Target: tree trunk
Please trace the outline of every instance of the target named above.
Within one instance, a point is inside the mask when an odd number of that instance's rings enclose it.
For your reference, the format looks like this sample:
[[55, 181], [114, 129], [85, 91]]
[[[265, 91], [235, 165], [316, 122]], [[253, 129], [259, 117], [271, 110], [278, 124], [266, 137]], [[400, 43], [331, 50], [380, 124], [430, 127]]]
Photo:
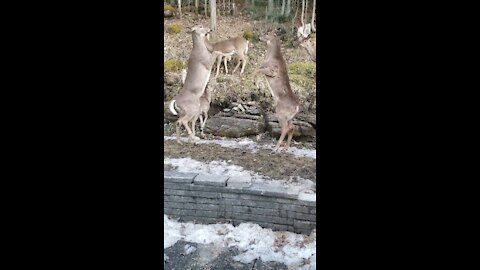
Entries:
[[269, 16], [271, 16], [273, 12], [274, 3], [273, 0], [268, 0], [268, 10]]
[[305, 4], [305, 0], [302, 0], [302, 5], [301, 20], [301, 24], [303, 28], [304, 26], [304, 16]]
[[[307, 25], [308, 23], [308, 0], [305, 0], [306, 4], [305, 2], [305, 14], [307, 21]], [[307, 27], [304, 27], [304, 34], [306, 34], [306, 31]]]
[[180, 19], [182, 19], [181, 4], [181, 0], [178, 0], [178, 9], [180, 17]]
[[204, 11], [205, 9], [205, 17], [207, 17], [207, 0], [205, 0]]
[[292, 21], [292, 31], [294, 31], [295, 26], [295, 22], [297, 15], [299, 6], [297, 4], [296, 6], [297, 7], [296, 9], [294, 17]]
[[210, 4], [211, 22], [211, 29], [214, 31], [216, 31], [217, 27], [216, 26], [216, 0], [210, 0]]
[[316, 0], [313, 0], [313, 8], [312, 15], [311, 26], [312, 32], [316, 32], [316, 30], [314, 24], [315, 14], [316, 16], [315, 12]]
[[291, 0], [287, 0], [286, 13], [286, 14], [284, 15], [289, 16], [291, 12]]
[[195, 13], [198, 14], [199, 0], [195, 0]]
[[281, 13], [282, 16], [285, 15], [285, 0], [282, 0]]

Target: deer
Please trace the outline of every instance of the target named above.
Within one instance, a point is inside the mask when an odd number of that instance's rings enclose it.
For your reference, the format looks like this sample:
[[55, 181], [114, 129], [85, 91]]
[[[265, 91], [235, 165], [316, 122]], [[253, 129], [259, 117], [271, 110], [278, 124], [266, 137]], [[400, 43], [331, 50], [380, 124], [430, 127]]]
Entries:
[[310, 39], [306, 39], [302, 41], [301, 40], [300, 46], [306, 49], [309, 55], [311, 60], [316, 63], [316, 47], [311, 44]]
[[249, 41], [239, 35], [238, 37], [233, 38], [221, 41], [214, 43], [210, 43], [206, 36], [205, 41], [207, 48], [210, 52], [215, 51], [221, 51], [224, 55], [218, 56], [217, 61], [217, 71], [215, 77], [218, 76], [222, 58], [225, 57], [224, 62], [225, 69], [228, 75], [227, 61], [230, 61], [232, 56], [235, 54], [239, 61], [238, 62], [232, 73], [233, 74], [242, 63], [242, 67], [240, 73], [243, 74], [247, 59], [248, 47]]
[[[213, 31], [200, 25], [191, 28], [187, 28], [187, 33], [192, 33], [193, 44], [193, 48], [188, 60], [187, 72], [184, 84], [178, 95], [174, 97], [169, 106], [169, 110], [175, 115], [180, 115], [175, 124], [176, 126], [176, 140], [178, 144], [182, 145], [180, 138], [180, 129], [183, 124], [188, 133], [189, 141], [195, 145], [195, 124], [200, 114], [200, 98], [203, 94], [210, 78], [211, 70], [217, 58], [223, 52], [215, 51], [211, 52], [207, 50], [204, 40], [205, 35]], [[189, 127], [189, 123], [191, 123], [192, 128]]]
[[293, 119], [302, 109], [299, 100], [293, 92], [290, 86], [286, 63], [281, 52], [281, 40], [273, 33], [263, 35], [260, 40], [267, 43], [267, 52], [264, 60], [261, 66], [254, 72], [255, 84], [257, 89], [259, 89], [257, 77], [256, 75], [260, 74], [264, 75], [271, 93], [274, 101], [275, 113], [281, 128], [281, 134], [277, 144], [273, 151], [273, 152], [277, 152], [280, 146], [282, 145], [286, 135], [288, 134], [288, 138], [284, 149], [287, 150], [290, 146], [294, 131]]
[[[201, 134], [202, 138], [204, 135], [204, 128], [206, 121], [208, 117], [208, 113], [212, 99], [212, 95], [215, 91], [215, 88], [217, 84], [215, 80], [214, 80], [207, 86], [204, 93], [200, 98], [200, 102], [201, 112], [199, 116], [200, 120], [200, 124]], [[205, 118], [202, 117], [204, 116]]]

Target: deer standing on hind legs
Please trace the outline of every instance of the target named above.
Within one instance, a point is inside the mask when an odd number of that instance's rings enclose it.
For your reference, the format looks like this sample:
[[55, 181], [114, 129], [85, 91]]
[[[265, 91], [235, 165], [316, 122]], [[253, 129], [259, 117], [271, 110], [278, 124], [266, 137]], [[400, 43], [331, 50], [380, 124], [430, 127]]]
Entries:
[[[206, 34], [212, 31], [210, 29], [204, 28], [200, 25], [187, 30], [187, 32], [192, 34], [193, 44], [193, 48], [188, 61], [188, 68], [184, 84], [180, 92], [171, 102], [169, 106], [170, 111], [175, 115], [179, 115], [179, 118], [176, 122], [176, 142], [181, 145], [180, 136], [180, 129], [183, 124], [188, 133], [190, 142], [194, 144], [195, 142], [195, 124], [200, 114], [200, 98], [203, 94], [209, 80], [212, 67], [217, 57], [221, 52], [215, 51], [211, 54], [207, 49], [204, 40]], [[192, 128], [188, 127], [191, 122]]]
[[[276, 114], [278, 120], [281, 128], [281, 134], [278, 142], [273, 151], [276, 152], [279, 148], [284, 140], [286, 135], [288, 134], [288, 138], [285, 147], [285, 151], [290, 146], [294, 131], [293, 118], [300, 112], [302, 108], [297, 98], [291, 88], [287, 71], [287, 66], [281, 53], [280, 40], [275, 34], [268, 34], [260, 38], [261, 41], [266, 42], [267, 46], [267, 52], [263, 63], [259, 69], [254, 74], [262, 73], [265, 77], [270, 91], [273, 97]], [[258, 81], [255, 81], [255, 84], [258, 90]]]
[[215, 77], [217, 77], [219, 73], [219, 69], [221, 64], [222, 58], [225, 57], [224, 62], [225, 69], [228, 75], [227, 62], [231, 57], [231, 56], [235, 54], [238, 60], [237, 66], [233, 69], [232, 75], [236, 71], [238, 67], [242, 64], [242, 68], [241, 69], [240, 74], [243, 74], [247, 59], [248, 47], [249, 41], [240, 36], [226, 40], [221, 41], [214, 43], [210, 43], [205, 36], [205, 43], [207, 48], [210, 52], [215, 51], [220, 51], [225, 55], [219, 55], [217, 59], [217, 69]]

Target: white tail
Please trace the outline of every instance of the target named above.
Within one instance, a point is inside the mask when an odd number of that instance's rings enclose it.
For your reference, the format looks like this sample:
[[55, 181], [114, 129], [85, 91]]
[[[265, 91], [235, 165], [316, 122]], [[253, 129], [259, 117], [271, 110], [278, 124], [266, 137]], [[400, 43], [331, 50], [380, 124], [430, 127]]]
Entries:
[[190, 142], [195, 143], [195, 124], [200, 113], [200, 98], [204, 92], [210, 76], [212, 67], [221, 52], [215, 51], [211, 53], [207, 50], [205, 43], [205, 37], [211, 30], [200, 25], [188, 28], [187, 33], [192, 34], [193, 47], [189, 57], [186, 77], [183, 86], [178, 95], [175, 96], [169, 106], [170, 111], [175, 115], [180, 115], [175, 124], [176, 126], [176, 137], [177, 143], [182, 144], [180, 141], [180, 128], [183, 125], [187, 131]]
[[247, 55], [248, 51], [248, 48], [249, 42], [247, 39], [246, 45], [247, 43], [245, 51], [245, 55]]
[[175, 111], [174, 106], [175, 108], [175, 100], [172, 100], [170, 104], [169, 108], [172, 113], [172, 114], [177, 115], [179, 114]]

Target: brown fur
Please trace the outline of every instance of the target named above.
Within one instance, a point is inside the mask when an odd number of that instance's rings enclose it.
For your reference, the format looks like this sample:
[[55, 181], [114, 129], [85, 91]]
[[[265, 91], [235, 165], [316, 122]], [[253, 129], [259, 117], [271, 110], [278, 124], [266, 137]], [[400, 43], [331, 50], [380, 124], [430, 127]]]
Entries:
[[261, 38], [261, 40], [267, 42], [267, 53], [264, 61], [260, 68], [257, 72], [261, 73], [265, 76], [275, 103], [276, 113], [281, 129], [281, 136], [274, 150], [277, 151], [288, 133], [288, 137], [285, 149], [289, 147], [292, 139], [294, 130], [293, 119], [297, 113], [301, 111], [301, 106], [297, 98], [293, 92], [290, 85], [287, 69], [287, 66], [281, 52], [281, 43], [279, 38], [274, 35], [268, 35]]
[[[232, 75], [242, 63], [242, 67], [240, 73], [241, 75], [244, 71], [247, 59], [246, 54], [248, 44], [247, 40], [240, 36], [234, 38], [221, 41], [215, 43], [211, 43], [205, 38], [206, 47], [210, 52], [215, 51], [219, 51], [223, 53], [230, 53], [234, 51], [237, 59], [238, 59], [238, 65], [233, 69]], [[218, 76], [222, 58], [225, 57], [224, 62], [226, 73], [228, 73], [227, 65], [227, 61], [231, 61], [231, 56], [224, 56], [220, 55], [217, 59], [217, 68], [216, 77]]]
[[[221, 53], [217, 52], [210, 53], [207, 49], [204, 40], [204, 36], [212, 30], [203, 28], [202, 26], [197, 26], [191, 29], [193, 44], [193, 48], [188, 61], [188, 67], [187, 74], [184, 85], [180, 92], [172, 101], [174, 109], [178, 109], [179, 118], [176, 122], [176, 135], [177, 143], [182, 144], [180, 141], [180, 129], [182, 125], [186, 128], [189, 136], [190, 142], [195, 143], [195, 123], [197, 120], [201, 111], [199, 99], [203, 94], [210, 75], [211, 69], [217, 57]], [[190, 129], [189, 124], [193, 127]]]

